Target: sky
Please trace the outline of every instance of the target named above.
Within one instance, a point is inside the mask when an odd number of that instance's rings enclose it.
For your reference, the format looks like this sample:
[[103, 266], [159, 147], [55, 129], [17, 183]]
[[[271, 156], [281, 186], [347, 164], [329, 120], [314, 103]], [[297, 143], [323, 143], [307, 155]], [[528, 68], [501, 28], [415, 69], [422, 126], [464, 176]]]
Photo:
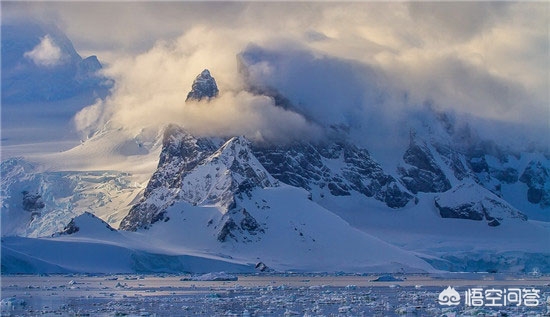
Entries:
[[[438, 109], [485, 119], [519, 124], [541, 133], [550, 132], [549, 47], [550, 3], [539, 2], [267, 2], [2, 2], [2, 18], [6, 21], [28, 16], [57, 25], [66, 33], [82, 56], [97, 55], [104, 65], [104, 73], [116, 81], [112, 96], [82, 110], [75, 118], [76, 126], [86, 134], [108, 121], [136, 129], [175, 121], [200, 134], [242, 134], [260, 139], [288, 138], [298, 135], [319, 136], [321, 125], [364, 125], [395, 121], [398, 112], [400, 121], [413, 109], [429, 105]], [[206, 107], [202, 104], [185, 103], [185, 98], [194, 78], [207, 67], [218, 82], [221, 96]], [[251, 82], [275, 87], [287, 95], [300, 111], [293, 112], [275, 106], [272, 99], [250, 93], [246, 88]], [[39, 63], [52, 64], [58, 51], [46, 37], [39, 47], [27, 54]], [[248, 56], [248, 79], [240, 71], [237, 56]]]

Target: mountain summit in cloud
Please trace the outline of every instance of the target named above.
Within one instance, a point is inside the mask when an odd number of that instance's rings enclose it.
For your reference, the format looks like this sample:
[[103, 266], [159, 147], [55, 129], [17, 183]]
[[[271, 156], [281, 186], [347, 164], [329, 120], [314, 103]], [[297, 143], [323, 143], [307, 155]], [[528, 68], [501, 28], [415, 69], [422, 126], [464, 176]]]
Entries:
[[192, 89], [187, 96], [186, 101], [190, 100], [194, 100], [199, 101], [205, 98], [213, 98], [217, 96], [219, 91], [215, 79], [211, 75], [208, 69], [205, 69], [197, 76], [192, 85]]
[[90, 102], [95, 98], [105, 96], [110, 86], [107, 79], [98, 73], [103, 67], [95, 55], [83, 58], [77, 53], [72, 43], [56, 25], [25, 20], [8, 23], [2, 24], [2, 103], [11, 105], [32, 102], [42, 102], [66, 100], [82, 94], [93, 96]]

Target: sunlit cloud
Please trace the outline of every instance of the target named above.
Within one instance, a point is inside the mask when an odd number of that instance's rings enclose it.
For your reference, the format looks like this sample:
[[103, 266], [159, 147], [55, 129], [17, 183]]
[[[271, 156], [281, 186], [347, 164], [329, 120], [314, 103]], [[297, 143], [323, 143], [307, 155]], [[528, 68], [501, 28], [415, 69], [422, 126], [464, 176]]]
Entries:
[[[275, 122], [287, 121], [299, 131], [315, 135], [320, 123], [339, 123], [351, 118], [365, 126], [373, 122], [392, 124], [428, 103], [436, 109], [480, 118], [548, 129], [549, 107], [549, 50], [548, 45], [549, 3], [444, 2], [440, 3], [411, 2], [327, 3], [216, 3], [203, 2], [181, 3], [35, 3], [20, 5], [13, 3], [4, 6], [6, 14], [30, 14], [42, 19], [59, 21], [79, 51], [105, 56], [106, 74], [117, 81], [112, 96], [81, 112], [75, 120], [83, 130], [109, 121], [132, 127], [176, 121], [202, 133], [230, 133], [268, 135], [279, 133]], [[237, 57], [254, 45], [273, 55], [251, 63], [249, 71], [255, 82], [273, 86], [286, 94], [295, 107], [292, 111], [277, 108], [269, 97], [251, 94], [238, 67]], [[220, 88], [220, 99], [204, 105], [188, 105], [184, 100], [195, 76], [206, 68], [210, 69]], [[261, 116], [268, 115], [277, 117], [272, 121]], [[226, 121], [214, 119], [223, 114]], [[243, 126], [244, 118], [252, 120]]]
[[[105, 70], [105, 74], [114, 79], [116, 83], [110, 97], [85, 108], [76, 115], [75, 122], [78, 129], [88, 134], [107, 123], [137, 132], [145, 128], [161, 128], [170, 123], [179, 124], [196, 135], [207, 136], [245, 135], [258, 141], [283, 141], [305, 136], [314, 137], [320, 133], [318, 128], [299, 114], [277, 107], [271, 97], [251, 94], [243, 89], [241, 79], [237, 72], [236, 59], [238, 47], [223, 41], [224, 36], [223, 32], [213, 32], [210, 28], [198, 27], [174, 41], [161, 41], [148, 51], [136, 56], [128, 56], [115, 61]], [[221, 92], [217, 98], [198, 102], [185, 100], [194, 79], [204, 68], [209, 68], [218, 83]], [[229, 54], [218, 54], [220, 53], [234, 51]]]

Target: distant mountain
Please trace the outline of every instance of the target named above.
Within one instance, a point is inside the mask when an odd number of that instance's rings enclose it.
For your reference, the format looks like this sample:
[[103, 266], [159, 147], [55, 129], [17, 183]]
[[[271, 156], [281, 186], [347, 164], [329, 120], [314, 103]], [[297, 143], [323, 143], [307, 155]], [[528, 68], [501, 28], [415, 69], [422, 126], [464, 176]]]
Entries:
[[59, 234], [62, 235], [69, 235], [76, 234], [79, 232], [85, 231], [88, 234], [96, 235], [100, 234], [104, 234], [107, 232], [105, 229], [112, 232], [116, 232], [116, 229], [114, 229], [108, 224], [94, 215], [88, 212], [84, 212], [83, 214], [72, 219]]
[[32, 21], [20, 21], [8, 24], [2, 23], [1, 29], [2, 77], [2, 102], [3, 106], [18, 103], [53, 101], [67, 99], [83, 93], [98, 97], [106, 96], [111, 83], [97, 72], [103, 67], [95, 55], [83, 59], [76, 51], [71, 42], [57, 27]]

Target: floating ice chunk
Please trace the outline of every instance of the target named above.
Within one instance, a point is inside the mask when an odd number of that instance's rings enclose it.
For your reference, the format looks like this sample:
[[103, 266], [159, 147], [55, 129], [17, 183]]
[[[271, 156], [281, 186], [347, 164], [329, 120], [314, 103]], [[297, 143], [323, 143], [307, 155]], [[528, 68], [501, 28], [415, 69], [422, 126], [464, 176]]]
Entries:
[[3, 312], [7, 312], [15, 309], [16, 306], [25, 306], [28, 304], [22, 299], [18, 299], [14, 297], [10, 297], [8, 298], [2, 299], [0, 302], [1, 311]]

